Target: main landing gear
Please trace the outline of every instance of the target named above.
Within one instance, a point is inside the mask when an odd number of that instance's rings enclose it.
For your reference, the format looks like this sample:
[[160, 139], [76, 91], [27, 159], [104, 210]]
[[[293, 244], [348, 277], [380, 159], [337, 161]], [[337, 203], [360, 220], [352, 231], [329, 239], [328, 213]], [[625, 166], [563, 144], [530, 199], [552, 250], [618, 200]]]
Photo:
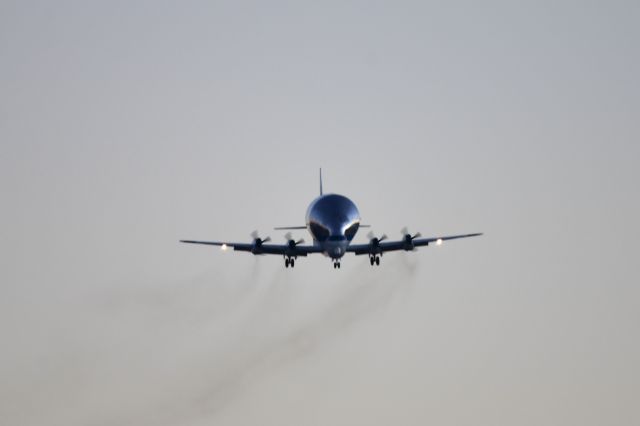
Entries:
[[339, 269], [340, 267], [340, 261], [336, 259], [333, 263], [334, 269]]
[[376, 255], [370, 255], [369, 257], [370, 259], [370, 263], [372, 267], [375, 263], [375, 265], [379, 265], [380, 263], [380, 256]]
[[295, 265], [295, 258], [291, 257], [285, 257], [285, 267], [287, 268], [290, 266], [292, 269]]

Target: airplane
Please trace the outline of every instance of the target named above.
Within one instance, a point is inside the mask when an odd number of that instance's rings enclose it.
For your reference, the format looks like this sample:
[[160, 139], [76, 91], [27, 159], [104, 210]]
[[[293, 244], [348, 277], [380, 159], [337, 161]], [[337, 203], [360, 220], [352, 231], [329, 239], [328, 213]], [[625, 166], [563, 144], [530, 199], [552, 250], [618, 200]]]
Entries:
[[303, 245], [304, 239], [294, 240], [289, 232], [285, 234], [286, 244], [264, 244], [271, 241], [270, 237], [260, 238], [256, 230], [251, 235], [254, 240], [250, 243], [239, 243], [224, 241], [179, 240], [182, 243], [220, 246], [223, 251], [229, 250], [249, 252], [255, 255], [283, 255], [286, 268], [293, 268], [298, 257], [305, 257], [310, 254], [320, 253], [332, 259], [334, 269], [339, 269], [342, 257], [347, 253], [358, 255], [368, 255], [371, 266], [380, 264], [380, 258], [384, 253], [392, 251], [415, 251], [417, 247], [426, 246], [432, 243], [439, 245], [448, 240], [479, 236], [483, 233], [478, 233], [422, 238], [420, 232], [412, 235], [404, 227], [402, 231], [403, 239], [395, 241], [387, 241], [387, 236], [376, 237], [372, 232], [368, 232], [369, 244], [351, 244], [359, 228], [368, 228], [370, 225], [361, 225], [359, 212], [355, 204], [347, 197], [337, 194], [323, 194], [322, 171], [320, 168], [320, 195], [310, 203], [306, 213], [306, 226], [295, 226], [277, 227], [273, 230], [308, 230], [313, 240], [313, 245]]

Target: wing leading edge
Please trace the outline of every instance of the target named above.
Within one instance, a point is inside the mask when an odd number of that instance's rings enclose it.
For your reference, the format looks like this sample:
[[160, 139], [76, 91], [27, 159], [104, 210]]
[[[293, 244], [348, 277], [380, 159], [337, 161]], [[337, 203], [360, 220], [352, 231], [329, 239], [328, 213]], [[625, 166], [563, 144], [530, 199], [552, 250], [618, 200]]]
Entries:
[[347, 252], [352, 252], [357, 255], [370, 254], [380, 254], [385, 252], [402, 250], [406, 251], [410, 251], [416, 248], [416, 247], [427, 246], [431, 243], [441, 244], [444, 241], [456, 239], [474, 237], [484, 235], [481, 233], [473, 233], [469, 234], [466, 234], [426, 238], [412, 238], [408, 234], [404, 239], [395, 241], [379, 241], [376, 239], [367, 244], [359, 244], [351, 245], [347, 248]]
[[237, 251], [250, 252], [257, 255], [268, 254], [290, 256], [306, 256], [311, 253], [318, 253], [322, 251], [321, 247], [305, 245], [307, 246], [296, 244], [266, 244], [257, 242], [249, 243], [241, 243], [216, 241], [179, 240], [182, 243], [220, 246], [223, 250], [230, 249]]

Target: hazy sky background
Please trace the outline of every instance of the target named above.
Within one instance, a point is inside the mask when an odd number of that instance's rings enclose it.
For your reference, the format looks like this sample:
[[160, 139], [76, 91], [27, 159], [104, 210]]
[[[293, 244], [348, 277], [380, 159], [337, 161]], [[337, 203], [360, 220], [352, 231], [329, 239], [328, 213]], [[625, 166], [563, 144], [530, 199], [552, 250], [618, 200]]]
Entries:
[[[242, 425], [253, 424], [338, 425], [630, 425], [640, 423], [640, 289], [639, 253], [640, 9], [639, 2], [353, 2], [36, 2], [0, 1], [0, 237], [0, 423], [10, 425]], [[373, 230], [396, 238], [404, 225], [427, 236], [482, 231], [485, 236], [405, 253], [385, 254], [380, 268], [371, 268], [366, 257], [347, 256], [338, 272], [322, 255], [299, 260], [294, 270], [284, 269], [282, 259], [177, 244], [179, 238], [249, 240], [252, 229], [282, 241], [273, 226], [304, 224], [305, 208], [318, 192], [317, 168], [323, 166], [325, 191], [349, 195]]]

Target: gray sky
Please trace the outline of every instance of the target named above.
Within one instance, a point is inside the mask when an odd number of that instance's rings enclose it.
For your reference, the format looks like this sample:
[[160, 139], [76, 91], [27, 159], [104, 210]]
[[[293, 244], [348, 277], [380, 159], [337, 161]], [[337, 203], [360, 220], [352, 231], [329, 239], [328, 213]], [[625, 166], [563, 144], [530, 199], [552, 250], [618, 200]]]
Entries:
[[[639, 226], [640, 7], [637, 2], [223, 2], [2, 2], [0, 9], [0, 187], [2, 193], [0, 263], [0, 423], [16, 425], [239, 425], [252, 424], [627, 425], [640, 423]], [[252, 229], [282, 239], [271, 227], [303, 224], [306, 206], [317, 194], [317, 167], [325, 169], [325, 190], [350, 196], [376, 232], [398, 237], [403, 225], [427, 235], [483, 231], [485, 237], [384, 256], [381, 268], [370, 269], [366, 258], [346, 257], [339, 272], [322, 256], [299, 260], [294, 270], [284, 270], [280, 257], [257, 257], [177, 244], [179, 238], [249, 240]]]

